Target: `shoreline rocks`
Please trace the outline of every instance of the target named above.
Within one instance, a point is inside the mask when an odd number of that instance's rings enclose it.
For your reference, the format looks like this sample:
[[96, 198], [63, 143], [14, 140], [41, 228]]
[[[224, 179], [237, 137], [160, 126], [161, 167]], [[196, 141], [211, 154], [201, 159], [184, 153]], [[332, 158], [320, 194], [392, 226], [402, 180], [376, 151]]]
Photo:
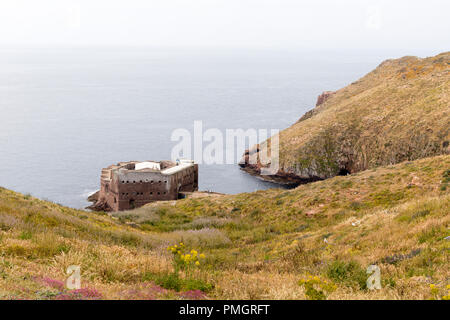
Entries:
[[323, 180], [319, 177], [312, 176], [310, 177], [302, 177], [295, 174], [296, 173], [285, 172], [282, 170], [278, 170], [276, 174], [272, 175], [261, 175], [261, 170], [263, 166], [259, 160], [259, 154], [260, 148], [258, 144], [250, 150], [248, 148], [245, 152], [239, 164], [240, 168], [247, 173], [260, 179], [266, 181], [270, 182], [284, 186], [288, 188], [293, 188], [299, 185], [321, 180]]

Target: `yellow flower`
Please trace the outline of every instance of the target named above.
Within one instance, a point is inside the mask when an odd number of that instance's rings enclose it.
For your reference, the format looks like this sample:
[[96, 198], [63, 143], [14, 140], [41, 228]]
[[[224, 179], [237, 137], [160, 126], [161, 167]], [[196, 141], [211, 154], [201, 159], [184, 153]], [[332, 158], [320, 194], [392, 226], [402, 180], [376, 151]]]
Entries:
[[449, 290], [450, 290], [450, 284], [445, 287]]
[[196, 260], [195, 265], [199, 266], [200, 264], [198, 260], [197, 262]]
[[190, 260], [191, 256], [190, 254], [186, 254], [185, 256], [185, 260], [188, 261]]
[[436, 286], [434, 284], [430, 284], [430, 289], [435, 289]]
[[203, 253], [198, 256], [202, 259], [205, 259], [205, 255]]

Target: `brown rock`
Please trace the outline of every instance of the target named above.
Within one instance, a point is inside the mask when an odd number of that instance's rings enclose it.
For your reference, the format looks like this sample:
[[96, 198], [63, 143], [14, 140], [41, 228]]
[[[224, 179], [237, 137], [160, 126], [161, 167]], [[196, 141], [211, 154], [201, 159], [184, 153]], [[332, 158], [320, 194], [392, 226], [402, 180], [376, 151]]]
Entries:
[[316, 103], [316, 107], [321, 105], [333, 95], [336, 93], [332, 91], [326, 91], [319, 95]]
[[89, 202], [94, 202], [94, 203], [98, 201], [99, 197], [100, 191], [96, 191], [96, 192], [90, 195], [87, 199]]

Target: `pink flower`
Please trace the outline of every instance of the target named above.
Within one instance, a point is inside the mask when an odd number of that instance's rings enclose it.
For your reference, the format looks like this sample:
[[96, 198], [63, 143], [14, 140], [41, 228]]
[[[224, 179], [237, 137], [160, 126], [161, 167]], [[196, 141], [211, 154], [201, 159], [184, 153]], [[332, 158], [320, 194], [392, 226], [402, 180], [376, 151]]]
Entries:
[[190, 290], [180, 294], [180, 296], [186, 299], [193, 300], [205, 299], [208, 297], [200, 290]]
[[46, 285], [59, 290], [62, 291], [63, 291], [65, 287], [64, 282], [54, 279], [46, 277], [42, 277], [44, 278], [39, 278], [37, 279]]

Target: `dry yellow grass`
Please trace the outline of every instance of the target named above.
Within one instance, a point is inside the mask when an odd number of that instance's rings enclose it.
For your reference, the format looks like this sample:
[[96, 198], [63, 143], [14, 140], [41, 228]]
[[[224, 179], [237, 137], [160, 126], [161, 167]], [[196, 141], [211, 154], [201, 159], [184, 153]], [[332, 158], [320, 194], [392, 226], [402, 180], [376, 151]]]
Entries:
[[[440, 156], [375, 169], [344, 177], [337, 177], [287, 190], [276, 189], [244, 194], [157, 203], [139, 209], [139, 216], [132, 212], [116, 214], [119, 218], [67, 208], [0, 188], [0, 299], [180, 299], [189, 298], [232, 299], [306, 299], [305, 290], [297, 281], [309, 274], [336, 284], [336, 290], [327, 295], [329, 299], [423, 299], [444, 297], [450, 276], [449, 269], [450, 156]], [[180, 241], [207, 254], [205, 262], [190, 275], [195, 281], [187, 282], [188, 274], [182, 271], [178, 280], [166, 276], [173, 271], [172, 257], [165, 248]], [[69, 265], [81, 265], [83, 290], [76, 295], [64, 289], [65, 271]], [[382, 290], [374, 292], [364, 289], [365, 270], [370, 263], [381, 267]], [[437, 285], [438, 296], [430, 292], [430, 284]], [[205, 295], [192, 289], [203, 288]]]
[[[313, 175], [323, 178], [335, 176], [340, 169], [345, 168], [354, 173], [300, 186], [292, 190], [275, 189], [235, 195], [211, 195], [175, 201], [153, 203], [137, 210], [109, 215], [72, 209], [0, 188], [0, 299], [185, 299], [189, 298], [232, 299], [295, 299], [318, 298], [339, 299], [440, 299], [449, 295], [450, 202], [449, 112], [449, 78], [450, 52], [424, 59], [412, 57], [386, 61], [362, 79], [339, 91], [305, 118], [281, 133], [281, 166], [284, 171], [306, 177]], [[179, 267], [165, 247], [181, 242], [206, 254], [206, 259], [193, 270]], [[69, 265], [81, 266], [83, 289], [72, 291], [64, 287], [65, 271]], [[380, 267], [382, 290], [371, 291], [366, 288], [366, 268], [373, 264]], [[320, 285], [330, 290], [322, 294]]]

